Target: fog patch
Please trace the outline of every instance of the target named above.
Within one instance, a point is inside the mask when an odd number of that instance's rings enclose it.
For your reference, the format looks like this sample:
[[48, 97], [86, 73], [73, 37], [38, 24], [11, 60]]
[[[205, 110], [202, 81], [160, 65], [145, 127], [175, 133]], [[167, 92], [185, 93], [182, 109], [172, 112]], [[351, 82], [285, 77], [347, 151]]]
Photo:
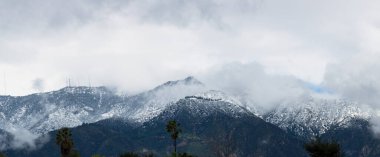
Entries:
[[231, 95], [239, 97], [250, 103], [251, 107], [259, 106], [266, 110], [270, 110], [284, 101], [294, 101], [304, 95], [314, 93], [308, 88], [307, 88], [304, 82], [290, 75], [285, 75], [269, 74], [261, 65], [254, 63], [245, 64], [239, 63], [231, 63], [217, 67], [216, 67], [200, 77], [203, 82], [212, 88], [224, 91]]
[[334, 93], [344, 99], [357, 102], [364, 105], [360, 106], [369, 108], [374, 112], [373, 116], [370, 121], [373, 129], [375, 133], [380, 133], [380, 104], [379, 100], [380, 96], [380, 74], [378, 70], [380, 69], [380, 63], [378, 62], [380, 59], [380, 55], [371, 54], [373, 55], [357, 55], [354, 57], [346, 59], [344, 61], [334, 64], [329, 65], [327, 68], [325, 78], [323, 85]]
[[33, 133], [30, 131], [24, 128], [17, 126], [11, 125], [7, 125], [5, 128], [5, 132], [3, 132], [0, 136], [0, 150], [6, 150], [10, 149], [17, 150], [27, 150], [29, 151], [41, 148], [43, 145], [47, 143], [50, 139], [51, 138], [47, 135], [41, 135]]
[[38, 91], [39, 92], [43, 92], [44, 90], [45, 85], [43, 84], [45, 84], [43, 79], [39, 78], [38, 78], [34, 80], [33, 81], [33, 85], [32, 85], [34, 90]]

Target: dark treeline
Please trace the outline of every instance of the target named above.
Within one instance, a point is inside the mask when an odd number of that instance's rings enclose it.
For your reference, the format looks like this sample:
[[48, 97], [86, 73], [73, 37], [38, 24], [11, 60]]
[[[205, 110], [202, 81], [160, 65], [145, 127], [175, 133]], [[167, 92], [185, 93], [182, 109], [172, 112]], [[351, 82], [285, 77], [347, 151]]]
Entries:
[[[79, 150], [78, 152], [75, 148], [74, 142], [72, 138], [72, 134], [69, 128], [62, 128], [57, 132], [56, 137], [56, 144], [60, 147], [60, 151], [61, 157], [80, 157]], [[166, 126], [166, 130], [170, 135], [170, 136], [173, 141], [173, 152], [168, 156], [171, 157], [196, 157], [186, 152], [181, 153], [177, 151], [177, 140], [179, 136], [182, 131], [180, 127], [180, 123], [174, 120], [169, 120]], [[126, 152], [121, 154], [120, 153], [119, 157], [154, 157], [154, 153], [140, 153], [130, 152]], [[95, 154], [91, 156], [94, 157], [106, 157], [100, 154]], [[5, 157], [1, 154], [0, 152], [0, 157]]]
[[320, 137], [316, 137], [316, 138], [312, 140], [304, 145], [305, 149], [311, 157], [342, 157], [344, 156], [342, 152], [341, 153], [340, 145], [335, 141], [330, 142], [326, 141], [322, 141]]
[[[318, 136], [304, 145], [304, 147], [310, 157], [342, 157], [344, 156], [342, 152], [339, 144], [335, 141], [323, 141]], [[74, 140], [73, 142], [71, 130], [68, 128], [61, 128], [56, 134], [56, 145], [59, 146], [60, 150], [61, 157], [80, 157], [79, 151], [75, 149]], [[169, 134], [172, 141], [172, 145], [173, 149], [171, 153], [165, 156], [172, 157], [196, 157], [186, 152], [177, 152], [177, 141], [179, 137], [182, 132], [181, 125], [175, 120], [171, 120], [167, 122], [165, 129], [168, 134]], [[154, 157], [155, 154], [148, 152], [143, 153], [129, 152], [126, 152], [119, 154], [119, 157]], [[219, 156], [223, 156], [230, 157], [231, 153], [222, 152], [217, 155]], [[90, 157], [106, 157], [103, 155], [99, 154], [95, 154]], [[0, 152], [0, 157], [7, 157], [2, 153]], [[218, 142], [219, 144], [224, 142]], [[236, 156], [235, 154], [231, 156]], [[227, 136], [222, 138], [229, 137]]]

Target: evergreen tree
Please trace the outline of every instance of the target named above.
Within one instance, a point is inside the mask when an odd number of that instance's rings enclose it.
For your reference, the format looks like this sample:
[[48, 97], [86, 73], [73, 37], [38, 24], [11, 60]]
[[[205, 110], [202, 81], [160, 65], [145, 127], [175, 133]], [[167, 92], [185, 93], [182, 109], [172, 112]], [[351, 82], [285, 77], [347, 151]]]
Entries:
[[308, 153], [311, 157], [341, 157], [343, 156], [340, 149], [340, 145], [334, 141], [330, 143], [331, 142], [322, 142], [320, 138], [318, 136], [317, 138], [308, 143], [304, 146]]
[[56, 139], [56, 144], [60, 146], [61, 156], [64, 157], [68, 157], [72, 156], [69, 154], [72, 153], [72, 149], [74, 144], [72, 139], [71, 137], [72, 135], [70, 130], [68, 129], [70, 128], [62, 128], [57, 132]]
[[177, 152], [177, 139], [181, 131], [180, 126], [181, 125], [174, 120], [170, 120], [167, 124], [166, 126], [166, 130], [169, 134], [170, 132], [171, 137], [173, 141], [174, 150], [174, 154], [178, 153]]

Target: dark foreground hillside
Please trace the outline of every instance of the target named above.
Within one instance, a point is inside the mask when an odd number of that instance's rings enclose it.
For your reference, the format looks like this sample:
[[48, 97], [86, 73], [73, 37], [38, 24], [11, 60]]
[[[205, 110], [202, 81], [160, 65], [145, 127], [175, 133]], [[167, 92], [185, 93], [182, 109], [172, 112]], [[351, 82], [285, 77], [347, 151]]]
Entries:
[[[201, 157], [206, 156], [220, 156], [220, 154], [243, 156], [265, 156], [282, 157], [306, 156], [302, 142], [275, 126], [262, 120], [254, 115], [239, 108], [232, 107], [227, 103], [215, 102], [211, 100], [198, 100], [184, 99], [167, 109], [159, 116], [140, 126], [131, 125], [123, 120], [110, 119], [91, 124], [86, 124], [72, 129], [75, 146], [82, 156], [86, 157], [95, 154], [100, 154], [108, 156], [118, 156], [120, 153], [129, 151], [142, 152], [151, 152], [158, 156], [167, 156], [172, 150], [172, 143], [170, 137], [165, 130], [165, 125], [169, 119], [175, 119], [181, 124], [182, 132], [178, 142], [178, 152], [187, 152]], [[52, 139], [39, 150], [29, 152], [25, 151], [10, 151], [6, 152], [7, 156], [18, 157], [46, 157], [59, 156], [59, 148], [55, 143], [54, 139], [56, 132], [50, 132]], [[205, 108], [201, 106], [214, 106], [214, 108]]]
[[[174, 119], [179, 122], [182, 132], [178, 140], [178, 152], [187, 152], [200, 157], [213, 157], [226, 156], [249, 157], [303, 157], [307, 156], [303, 146], [307, 141], [301, 137], [297, 137], [293, 134], [285, 131], [276, 126], [266, 122], [245, 109], [230, 103], [211, 99], [205, 99], [191, 97], [181, 100], [165, 109], [160, 115], [141, 125], [131, 123], [124, 119], [107, 119], [95, 123], [82, 125], [71, 129], [73, 134], [74, 146], [77, 151], [79, 151], [82, 157], [88, 157], [94, 154], [100, 154], [109, 157], [115, 157], [124, 152], [152, 153], [156, 156], [168, 156], [173, 151], [172, 142], [169, 134], [166, 132], [165, 127], [168, 121]], [[373, 135], [368, 121], [357, 119], [351, 121], [349, 126], [343, 127], [338, 126], [331, 129], [320, 137], [325, 140], [334, 140], [341, 145], [342, 151], [346, 157], [375, 157], [380, 156], [380, 140]], [[49, 157], [60, 156], [60, 152], [59, 148], [55, 143], [55, 136], [57, 131], [49, 132], [50, 141], [41, 148], [33, 151], [6, 151], [5, 154], [9, 157]]]
[[358, 119], [352, 121], [350, 126], [344, 128], [340, 127], [337, 127], [322, 135], [322, 138], [327, 139], [332, 139], [338, 141], [347, 157], [380, 157], [380, 138], [376, 135], [373, 132], [368, 121]]

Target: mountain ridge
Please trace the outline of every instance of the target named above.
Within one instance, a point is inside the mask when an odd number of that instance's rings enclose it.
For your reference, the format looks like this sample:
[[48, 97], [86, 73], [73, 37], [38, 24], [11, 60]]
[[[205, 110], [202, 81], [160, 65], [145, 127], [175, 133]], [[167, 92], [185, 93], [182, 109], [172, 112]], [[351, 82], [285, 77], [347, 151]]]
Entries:
[[[254, 117], [261, 119], [265, 122], [270, 124], [277, 127], [285, 132], [286, 136], [300, 138], [296, 140], [305, 140], [328, 133], [333, 129], [340, 128], [350, 128], [351, 120], [360, 119], [367, 121], [371, 118], [371, 113], [360, 109], [357, 104], [342, 100], [327, 100], [311, 97], [307, 99], [303, 99], [293, 104], [284, 103], [279, 105], [269, 112], [265, 113], [261, 111], [253, 104], [249, 104], [239, 97], [232, 96], [225, 92], [211, 89], [193, 77], [188, 77], [182, 80], [169, 81], [150, 90], [135, 95], [127, 96], [118, 94], [113, 90], [106, 87], [66, 87], [56, 91], [14, 97], [10, 96], [0, 96], [0, 129], [7, 131], [4, 127], [13, 125], [21, 129], [28, 130], [34, 134], [41, 135], [53, 132], [62, 127], [80, 128], [83, 125], [106, 121], [108, 119], [119, 119], [126, 122], [128, 126], [134, 128], [142, 126], [154, 120], [158, 117], [164, 115], [173, 115], [172, 111], [180, 111], [188, 114], [192, 117], [202, 118], [217, 114], [233, 118]], [[207, 119], [202, 119], [202, 122], [207, 122]]]

